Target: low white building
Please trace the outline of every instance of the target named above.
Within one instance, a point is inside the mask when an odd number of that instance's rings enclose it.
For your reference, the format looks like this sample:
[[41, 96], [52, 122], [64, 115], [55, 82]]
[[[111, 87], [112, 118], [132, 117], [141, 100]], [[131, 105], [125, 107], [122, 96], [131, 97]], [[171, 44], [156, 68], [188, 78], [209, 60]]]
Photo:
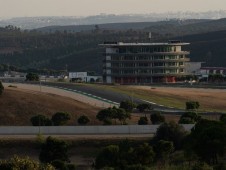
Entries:
[[87, 72], [69, 72], [69, 78], [71, 81], [84, 82], [98, 82], [96, 81], [102, 82], [102, 76], [97, 76], [89, 75], [89, 73]]

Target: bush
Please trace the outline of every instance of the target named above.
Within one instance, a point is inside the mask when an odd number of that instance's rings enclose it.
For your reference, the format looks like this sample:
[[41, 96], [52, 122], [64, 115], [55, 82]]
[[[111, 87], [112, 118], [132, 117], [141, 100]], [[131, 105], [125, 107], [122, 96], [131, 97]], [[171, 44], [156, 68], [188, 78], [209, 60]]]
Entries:
[[64, 124], [66, 124], [69, 119], [70, 121], [70, 114], [65, 112], [58, 112], [53, 115], [51, 120], [52, 120], [54, 126], [66, 125]]
[[0, 163], [0, 169], [3, 170], [54, 170], [54, 167], [49, 164], [41, 164], [38, 162], [30, 159], [29, 157], [23, 158], [16, 156], [14, 156], [14, 157], [7, 160], [1, 160]]
[[190, 101], [186, 102], [186, 110], [194, 110], [198, 109], [200, 105], [199, 102], [195, 101]]
[[69, 161], [68, 154], [68, 148], [69, 146], [65, 141], [57, 139], [58, 138], [48, 137], [45, 142], [42, 146], [41, 151], [39, 157], [40, 161], [46, 163], [50, 163], [56, 160], [59, 160], [64, 162], [67, 161], [67, 162]]
[[143, 103], [141, 105], [140, 103], [137, 107], [137, 108], [141, 113], [146, 111], [149, 110], [153, 110], [152, 105], [151, 104]]
[[146, 117], [140, 117], [140, 119], [138, 121], [138, 125], [147, 125], [148, 123], [148, 118]]
[[3, 93], [4, 89], [4, 87], [1, 81], [0, 82], [0, 95]]
[[33, 126], [51, 126], [52, 125], [52, 121], [48, 118], [43, 115], [35, 115], [37, 116], [33, 116], [30, 120]]
[[179, 121], [180, 124], [194, 124], [196, 122], [200, 119], [200, 115], [199, 117], [198, 114], [194, 112], [185, 112], [181, 117]]
[[85, 125], [90, 122], [90, 120], [87, 116], [83, 115], [79, 117], [77, 121], [80, 125]]
[[151, 114], [150, 119], [153, 125], [154, 124], [159, 124], [165, 122], [165, 117], [163, 116], [158, 112], [159, 113], [155, 113]]
[[26, 76], [26, 81], [39, 81], [39, 77], [38, 74], [34, 73], [28, 73]]

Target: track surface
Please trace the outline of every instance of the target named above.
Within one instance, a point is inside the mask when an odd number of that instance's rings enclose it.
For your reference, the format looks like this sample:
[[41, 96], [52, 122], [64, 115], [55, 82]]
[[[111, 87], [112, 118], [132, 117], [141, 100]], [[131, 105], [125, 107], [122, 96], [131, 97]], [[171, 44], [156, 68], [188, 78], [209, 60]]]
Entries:
[[45, 85], [53, 87], [62, 88], [66, 88], [68, 89], [80, 91], [97, 96], [114, 102], [119, 103], [124, 100], [132, 100], [133, 102], [140, 103], [148, 103], [152, 104], [155, 110], [158, 110], [172, 112], [180, 112], [180, 113], [184, 112], [184, 110], [173, 108], [166, 107], [161, 105], [155, 104], [149, 101], [145, 101], [141, 99], [136, 98], [132, 96], [132, 92], [131, 91], [131, 95], [128, 95], [111, 91], [108, 90], [103, 87], [102, 89], [96, 88], [92, 86], [87, 86], [75, 84], [61, 83], [43, 82], [42, 81], [42, 85]]

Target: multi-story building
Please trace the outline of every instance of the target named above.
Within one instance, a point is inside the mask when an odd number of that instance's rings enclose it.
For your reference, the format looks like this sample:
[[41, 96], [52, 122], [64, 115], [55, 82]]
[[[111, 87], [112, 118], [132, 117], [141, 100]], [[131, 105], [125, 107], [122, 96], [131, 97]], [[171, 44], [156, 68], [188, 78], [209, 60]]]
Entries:
[[183, 51], [181, 46], [189, 45], [189, 43], [183, 43], [179, 41], [170, 41], [166, 43], [133, 43], [111, 42], [106, 42], [100, 45], [105, 47], [104, 58], [103, 74], [103, 78], [104, 82], [108, 83], [131, 84], [149, 83], [162, 82], [175, 82], [177, 77], [184, 76], [189, 74], [185, 72], [185, 62], [188, 62], [190, 59], [186, 57], [190, 53], [187, 51]]

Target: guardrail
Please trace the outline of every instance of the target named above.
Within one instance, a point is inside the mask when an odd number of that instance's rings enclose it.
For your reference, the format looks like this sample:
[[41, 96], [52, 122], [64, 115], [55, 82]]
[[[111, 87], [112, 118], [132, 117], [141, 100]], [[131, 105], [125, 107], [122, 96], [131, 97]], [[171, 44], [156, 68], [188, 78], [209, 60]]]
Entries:
[[[159, 125], [114, 125], [110, 126], [4, 126], [0, 127], [0, 135], [36, 135], [42, 133], [40, 134], [47, 135], [96, 135], [117, 134], [154, 134], [156, 133], [159, 126]], [[185, 129], [186, 131], [190, 131], [194, 125], [194, 124], [186, 124], [182, 125]]]

